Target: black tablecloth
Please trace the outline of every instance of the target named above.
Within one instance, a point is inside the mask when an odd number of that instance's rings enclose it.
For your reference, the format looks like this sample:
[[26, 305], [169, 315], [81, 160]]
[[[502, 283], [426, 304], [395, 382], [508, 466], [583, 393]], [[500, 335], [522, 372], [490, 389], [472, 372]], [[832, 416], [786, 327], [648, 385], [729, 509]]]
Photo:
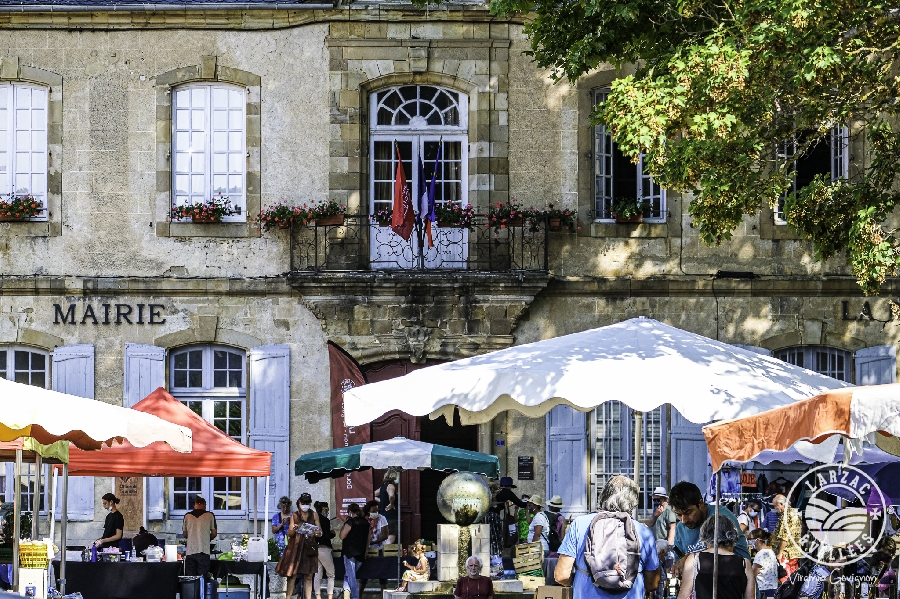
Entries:
[[[80, 592], [85, 599], [174, 599], [178, 589], [178, 576], [182, 574], [183, 569], [182, 562], [170, 563], [123, 562], [119, 563], [91, 562], [80, 562], [66, 561], [66, 593]], [[55, 562], [54, 566], [55, 574], [59, 577], [59, 563]]]

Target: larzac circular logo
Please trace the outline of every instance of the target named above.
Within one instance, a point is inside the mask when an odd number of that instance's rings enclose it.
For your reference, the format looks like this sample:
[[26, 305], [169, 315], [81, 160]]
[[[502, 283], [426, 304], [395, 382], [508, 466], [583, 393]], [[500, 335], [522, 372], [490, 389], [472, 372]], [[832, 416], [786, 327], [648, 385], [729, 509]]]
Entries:
[[[807, 500], [801, 514], [806, 532], [799, 539], [794, 534], [789, 535], [793, 544], [806, 557], [817, 563], [832, 567], [850, 564], [868, 556], [875, 551], [876, 545], [885, 532], [887, 507], [885, 497], [871, 477], [861, 470], [852, 466], [839, 464], [826, 464], [812, 469], [799, 478], [790, 490], [789, 497], [805, 496]], [[881, 528], [877, 532], [871, 529], [876, 520]]]

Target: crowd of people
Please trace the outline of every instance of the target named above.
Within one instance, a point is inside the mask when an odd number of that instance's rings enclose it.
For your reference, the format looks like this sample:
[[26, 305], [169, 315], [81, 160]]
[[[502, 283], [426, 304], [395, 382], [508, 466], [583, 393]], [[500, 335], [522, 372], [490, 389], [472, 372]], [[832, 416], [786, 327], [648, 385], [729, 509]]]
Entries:
[[[652, 595], [656, 599], [713, 599], [714, 552], [718, 554], [717, 599], [772, 599], [778, 590], [780, 599], [821, 599], [828, 585], [832, 585], [831, 599], [867, 599], [879, 596], [877, 584], [893, 573], [888, 568], [897, 548], [890, 536], [883, 539], [872, 556], [843, 568], [829, 568], [806, 559], [794, 540], [802, 538], [802, 517], [782, 493], [772, 497], [772, 510], [762, 518], [762, 503], [757, 498], [746, 501], [733, 511], [722, 505], [708, 504], [698, 486], [686, 481], [674, 485], [670, 492], [659, 486], [652, 493], [654, 510], [644, 523], [632, 517], [639, 503], [640, 489], [632, 479], [622, 475], [609, 478], [600, 494], [598, 512], [567, 520], [561, 512], [564, 504], [558, 495], [545, 502], [539, 495], [516, 495], [512, 478], [503, 476], [493, 487], [492, 503], [485, 521], [490, 525], [491, 555], [510, 554], [515, 544], [540, 542], [545, 555], [558, 557], [554, 577], [559, 584], [572, 586], [578, 599], [641, 599]], [[344, 587], [351, 599], [358, 599], [367, 582], [356, 577], [369, 551], [397, 542], [397, 473], [388, 473], [376, 496], [381, 499], [348, 506], [348, 517], [332, 529], [329, 505], [302, 493], [292, 514], [290, 498], [282, 497], [271, 523], [273, 536], [283, 553], [275, 572], [287, 578], [287, 597], [302, 583], [303, 599], [319, 598], [324, 577], [328, 599], [333, 596], [335, 573], [331, 540], [341, 538], [341, 554], [345, 572]], [[474, 555], [466, 562], [468, 576], [459, 579], [453, 594], [460, 599], [488, 599], [493, 593], [489, 577], [482, 574], [485, 565]], [[406, 590], [409, 582], [428, 580], [432, 572], [421, 539], [410, 546], [398, 591]], [[850, 589], [845, 582], [854, 576], [870, 581], [871, 590]], [[603, 569], [612, 554], [629, 556], [626, 566]], [[215, 534], [214, 522], [202, 535]]]

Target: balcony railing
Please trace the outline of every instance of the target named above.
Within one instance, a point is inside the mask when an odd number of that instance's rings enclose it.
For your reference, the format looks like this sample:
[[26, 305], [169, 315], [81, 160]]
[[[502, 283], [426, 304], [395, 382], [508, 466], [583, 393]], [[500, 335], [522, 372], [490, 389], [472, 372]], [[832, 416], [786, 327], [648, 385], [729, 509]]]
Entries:
[[476, 225], [471, 229], [432, 226], [434, 246], [429, 247], [421, 226], [417, 225], [409, 241], [405, 241], [388, 227], [382, 227], [365, 215], [346, 215], [343, 224], [325, 226], [293, 225], [291, 229], [291, 271], [329, 272], [333, 271], [404, 270], [462, 270], [492, 272], [531, 271], [546, 271], [548, 267], [547, 245], [547, 223], [542, 221], [525, 222], [524, 226], [514, 226], [496, 231], [488, 225], [487, 215], [476, 215]]

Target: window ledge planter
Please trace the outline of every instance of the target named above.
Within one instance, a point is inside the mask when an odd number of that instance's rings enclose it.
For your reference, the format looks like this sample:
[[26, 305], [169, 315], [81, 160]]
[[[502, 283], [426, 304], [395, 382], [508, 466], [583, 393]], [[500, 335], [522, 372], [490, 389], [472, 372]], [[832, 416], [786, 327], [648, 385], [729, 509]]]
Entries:
[[315, 219], [315, 226], [318, 227], [342, 225], [344, 224], [345, 214], [338, 214], [329, 216], [321, 217]]
[[0, 222], [28, 222], [28, 218], [24, 217], [2, 216], [0, 216]]
[[617, 215], [614, 215], [615, 222], [618, 224], [638, 224], [642, 223], [643, 219], [643, 214], [639, 213], [626, 217], [621, 217]]
[[193, 215], [195, 216], [191, 216], [191, 222], [196, 224], [205, 223], [203, 224], [218, 223], [222, 223], [221, 219], [213, 217], [204, 217]]

